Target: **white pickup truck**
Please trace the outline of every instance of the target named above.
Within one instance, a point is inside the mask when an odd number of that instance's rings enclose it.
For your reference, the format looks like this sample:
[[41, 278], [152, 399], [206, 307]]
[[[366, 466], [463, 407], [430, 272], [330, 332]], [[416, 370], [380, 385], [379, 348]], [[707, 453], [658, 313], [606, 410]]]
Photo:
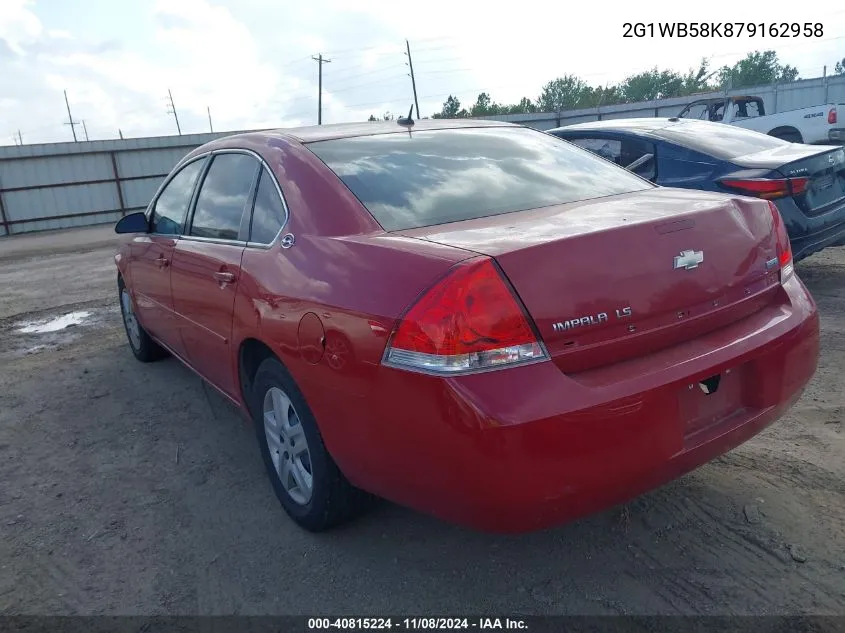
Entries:
[[699, 119], [720, 122], [754, 130], [792, 142], [811, 144], [821, 144], [840, 143], [845, 141], [845, 122], [838, 124], [838, 109], [845, 118], [845, 104], [827, 104], [787, 111], [774, 114], [766, 114], [763, 99], [755, 96], [733, 96], [727, 97], [700, 99], [689, 104], [679, 113], [678, 118]]

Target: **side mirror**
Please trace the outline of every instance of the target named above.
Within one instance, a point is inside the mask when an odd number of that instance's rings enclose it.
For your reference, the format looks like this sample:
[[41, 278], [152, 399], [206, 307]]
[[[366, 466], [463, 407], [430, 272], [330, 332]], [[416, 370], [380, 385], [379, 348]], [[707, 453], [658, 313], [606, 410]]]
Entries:
[[148, 221], [146, 215], [142, 212], [136, 212], [128, 215], [119, 220], [115, 227], [115, 232], [119, 234], [136, 233], [146, 233], [149, 229]]

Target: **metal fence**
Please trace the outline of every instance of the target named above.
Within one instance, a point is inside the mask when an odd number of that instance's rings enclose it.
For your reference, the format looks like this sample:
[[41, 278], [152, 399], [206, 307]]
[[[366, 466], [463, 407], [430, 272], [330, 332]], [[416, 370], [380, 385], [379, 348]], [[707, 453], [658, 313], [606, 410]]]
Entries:
[[0, 236], [26, 232], [114, 222], [127, 213], [144, 209], [163, 179], [182, 157], [196, 147], [211, 140], [234, 132], [120, 140], [0, 147]]

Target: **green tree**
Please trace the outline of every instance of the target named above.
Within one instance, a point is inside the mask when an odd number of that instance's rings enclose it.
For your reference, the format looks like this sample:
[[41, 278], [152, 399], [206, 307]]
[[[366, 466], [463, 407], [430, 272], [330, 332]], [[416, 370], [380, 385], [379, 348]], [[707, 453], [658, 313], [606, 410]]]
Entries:
[[621, 86], [612, 85], [604, 86], [605, 87], [600, 86], [593, 89], [592, 97], [591, 101], [593, 106], [610, 105], [624, 103], [625, 99]]
[[565, 75], [549, 82], [542, 88], [542, 92], [537, 100], [537, 105], [541, 111], [550, 112], [589, 106], [593, 90], [584, 80], [572, 75]]
[[702, 92], [712, 91], [716, 88], [709, 84], [712, 78], [717, 72], [709, 70], [709, 61], [704, 57], [700, 63], [698, 69], [691, 68], [686, 75], [683, 76], [683, 83], [680, 96], [686, 96]]
[[659, 71], [656, 67], [650, 70], [630, 76], [624, 80], [621, 89], [625, 100], [631, 102], [646, 101], [678, 96], [683, 86], [683, 77], [679, 74], [670, 70]]
[[507, 113], [510, 110], [511, 106], [500, 105], [493, 101], [488, 93], [484, 92], [478, 95], [476, 102], [470, 109], [469, 116], [476, 117]]
[[841, 75], [845, 74], [845, 57], [841, 60], [836, 62], [834, 69], [836, 75]]
[[368, 119], [368, 121], [372, 122], [373, 121], [377, 121], [377, 118], [373, 115], [371, 114]]
[[684, 96], [706, 91], [711, 88], [708, 83], [715, 72], [709, 71], [709, 62], [703, 58], [698, 68], [691, 68], [685, 75], [669, 70], [660, 71], [656, 68], [626, 78], [620, 89], [625, 101], [633, 102]]
[[751, 52], [743, 59], [732, 66], [723, 66], [719, 71], [719, 81], [722, 86], [729, 86], [733, 88], [767, 84], [777, 82], [787, 82], [794, 81], [799, 78], [799, 72], [795, 67], [780, 63], [776, 52], [772, 50]]
[[503, 113], [516, 114], [537, 112], [537, 105], [532, 100], [527, 97], [523, 97], [518, 103], [508, 106], [502, 106]]
[[443, 104], [441, 111], [432, 115], [432, 118], [456, 118], [461, 110], [461, 105], [459, 100], [456, 96], [449, 95], [447, 99]]

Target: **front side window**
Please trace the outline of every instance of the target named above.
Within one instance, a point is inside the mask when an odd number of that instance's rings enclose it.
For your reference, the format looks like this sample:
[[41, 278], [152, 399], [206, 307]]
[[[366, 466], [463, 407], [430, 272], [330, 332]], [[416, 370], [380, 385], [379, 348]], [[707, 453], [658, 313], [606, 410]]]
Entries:
[[245, 209], [250, 198], [258, 163], [251, 155], [237, 153], [227, 153], [215, 155], [203, 181], [198, 196], [189, 234], [198, 237], [231, 240], [243, 239], [242, 230]]
[[270, 244], [275, 238], [284, 224], [286, 217], [284, 205], [271, 175], [266, 169], [262, 169], [253, 210], [249, 241], [264, 244]]
[[307, 145], [342, 181], [358, 198], [385, 230], [392, 231], [459, 221], [643, 190], [653, 186], [631, 174], [551, 135], [526, 128], [505, 126], [400, 132], [313, 142]]
[[150, 224], [152, 233], [167, 235], [180, 235], [196, 182], [206, 159], [202, 159], [191, 162], [180, 170], [169, 182], [162, 191], [154, 205]]

